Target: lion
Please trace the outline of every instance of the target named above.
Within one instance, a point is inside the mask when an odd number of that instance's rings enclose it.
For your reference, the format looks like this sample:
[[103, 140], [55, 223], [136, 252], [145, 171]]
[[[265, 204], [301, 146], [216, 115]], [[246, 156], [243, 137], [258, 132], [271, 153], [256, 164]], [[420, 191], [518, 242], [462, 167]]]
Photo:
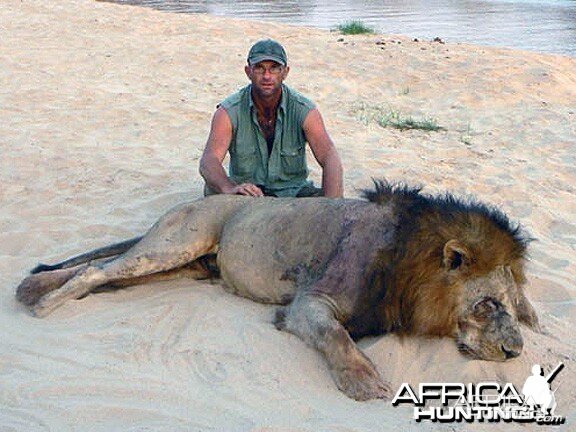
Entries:
[[504, 361], [520, 356], [523, 346], [520, 323], [538, 332], [538, 317], [524, 292], [525, 278], [524, 268], [530, 238], [500, 210], [472, 199], [459, 199], [450, 194], [435, 196], [422, 193], [421, 188], [375, 180], [375, 189], [363, 191], [363, 199], [300, 198], [260, 198], [226, 195], [216, 195], [177, 206], [166, 214], [143, 236], [93, 251], [54, 265], [39, 265], [17, 288], [17, 298], [39, 317], [45, 316], [70, 299], [77, 299], [105, 286], [124, 286], [173, 277], [209, 278], [219, 276], [229, 292], [260, 302], [279, 305], [273, 322], [278, 329], [294, 334], [323, 354], [336, 386], [349, 397], [358, 400], [391, 397], [390, 385], [382, 379], [371, 360], [354, 343], [363, 336], [391, 333], [453, 338], [460, 352], [471, 358], [495, 361]]

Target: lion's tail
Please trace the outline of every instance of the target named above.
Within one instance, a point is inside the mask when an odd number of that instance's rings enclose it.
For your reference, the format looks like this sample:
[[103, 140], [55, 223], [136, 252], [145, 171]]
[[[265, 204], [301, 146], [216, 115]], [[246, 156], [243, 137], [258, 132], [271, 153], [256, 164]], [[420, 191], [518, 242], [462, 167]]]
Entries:
[[31, 270], [31, 274], [74, 267], [97, 259], [104, 258], [121, 254], [125, 252], [139, 242], [143, 236], [139, 236], [131, 239], [100, 248], [91, 251], [71, 258], [56, 264], [50, 265], [43, 264], [41, 263]]

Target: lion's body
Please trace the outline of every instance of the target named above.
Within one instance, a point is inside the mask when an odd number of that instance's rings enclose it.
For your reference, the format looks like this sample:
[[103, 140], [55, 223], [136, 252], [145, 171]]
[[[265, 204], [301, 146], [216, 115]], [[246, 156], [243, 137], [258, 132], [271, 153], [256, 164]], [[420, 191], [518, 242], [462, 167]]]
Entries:
[[[254, 200], [241, 209], [224, 225], [218, 253], [218, 264], [225, 286], [235, 293], [265, 303], [286, 304], [293, 300], [297, 290], [307, 290], [324, 291], [344, 308], [351, 309], [357, 289], [352, 292], [341, 292], [345, 286], [356, 287], [364, 283], [370, 262], [374, 260], [377, 249], [390, 248], [394, 226], [392, 213], [365, 201], [320, 198], [316, 199]], [[321, 280], [329, 276], [343, 278], [354, 278], [354, 281], [341, 281], [320, 287]], [[354, 243], [358, 247], [346, 247], [346, 243]], [[343, 249], [339, 258], [336, 253], [339, 247]]]
[[[522, 290], [525, 240], [501, 213], [480, 204], [464, 204], [449, 197], [437, 199], [420, 195], [417, 190], [394, 188], [380, 182], [375, 192], [366, 194], [370, 201], [325, 198], [299, 199], [252, 198], [236, 196], [215, 196], [176, 207], [159, 220], [142, 239], [123, 243], [123, 254], [113, 247], [102, 248], [95, 263], [47, 266], [24, 280], [16, 295], [39, 316], [45, 315], [69, 299], [81, 297], [103, 285], [126, 285], [143, 282], [149, 276], [170, 277], [180, 274], [200, 278], [212, 275], [211, 257], [216, 256], [218, 270], [227, 289], [234, 293], [257, 301], [282, 305], [277, 312], [276, 327], [295, 334], [324, 354], [338, 387], [351, 397], [361, 399], [386, 396], [388, 391], [371, 362], [358, 349], [350, 338], [392, 331], [454, 337], [463, 351], [479, 358], [502, 360], [519, 355], [523, 342], [517, 328], [518, 321], [537, 327], [537, 319]], [[114, 258], [101, 262], [107, 250]], [[80, 262], [91, 259], [88, 253]]]

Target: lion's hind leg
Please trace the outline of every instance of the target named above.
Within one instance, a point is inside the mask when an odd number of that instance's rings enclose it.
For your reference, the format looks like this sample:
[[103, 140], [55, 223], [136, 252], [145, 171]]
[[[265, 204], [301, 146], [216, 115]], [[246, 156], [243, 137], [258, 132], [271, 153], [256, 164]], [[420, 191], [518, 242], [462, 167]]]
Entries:
[[44, 317], [69, 300], [77, 299], [86, 295], [96, 288], [104, 285], [129, 284], [134, 280], [157, 273], [167, 272], [185, 266], [202, 256], [215, 253], [219, 239], [221, 227], [216, 223], [207, 218], [197, 219], [188, 217], [191, 209], [187, 207], [182, 207], [167, 214], [157, 222], [145, 236], [136, 244], [122, 255], [102, 263], [89, 265], [76, 274], [62, 286], [46, 294], [30, 307], [31, 311], [35, 316]]
[[204, 280], [209, 279], [213, 280], [220, 278], [220, 273], [217, 267], [216, 258], [216, 254], [210, 254], [201, 257], [196, 260], [181, 267], [170, 270], [132, 278], [118, 280], [98, 287], [92, 291], [93, 293], [110, 291], [136, 285], [140, 285], [150, 283], [168, 281], [178, 279]]
[[16, 296], [17, 300], [27, 306], [31, 306], [38, 302], [41, 297], [63, 285], [80, 271], [86, 268], [87, 264], [80, 266], [57, 270], [40, 272], [32, 274], [25, 278], [16, 289]]
[[[91, 252], [85, 256], [90, 255], [90, 263], [82, 261], [82, 264], [78, 264], [74, 266], [71, 264], [72, 260], [68, 260], [63, 263], [69, 263], [62, 266], [62, 263], [50, 266], [41, 265], [32, 270], [30, 275], [25, 278], [16, 289], [16, 299], [23, 304], [27, 306], [31, 306], [38, 302], [41, 297], [61, 287], [68, 281], [90, 265], [94, 265], [106, 261], [102, 258], [93, 260], [94, 256]], [[39, 270], [41, 266], [46, 267], [46, 270]]]
[[[98, 287], [107, 285], [112, 286], [126, 286], [145, 281], [147, 277], [151, 277], [155, 274], [167, 274], [176, 273], [182, 268], [186, 268], [195, 260], [196, 256], [188, 254], [191, 251], [165, 250], [161, 252], [145, 250], [128, 253], [113, 260], [96, 265], [88, 265], [80, 270], [60, 287], [51, 291], [44, 295], [30, 307], [32, 313], [38, 317], [44, 317], [69, 300], [76, 299], [83, 297]], [[189, 268], [192, 272], [201, 274], [206, 273], [201, 270]]]
[[178, 206], [167, 213], [132, 247], [124, 253], [115, 258], [100, 264], [91, 265], [80, 271], [62, 286], [40, 298], [31, 308], [32, 313], [38, 316], [45, 316], [68, 300], [80, 298], [100, 286], [120, 283], [157, 273], [167, 272], [185, 266], [203, 256], [216, 253], [223, 225], [229, 217], [248, 202], [246, 199], [223, 196], [216, 198], [209, 198]]
[[[103, 292], [141, 284], [185, 278], [198, 280], [219, 278], [219, 272], [216, 266], [216, 262], [215, 255], [206, 255], [181, 267], [163, 272], [155, 273], [148, 275], [125, 279], [121, 279], [99, 287], [93, 291]], [[62, 286], [69, 280], [88, 267], [88, 263], [77, 267], [48, 271], [44, 271], [30, 275], [24, 279], [16, 289], [16, 299], [26, 306], [33, 306], [44, 296]]]
[[86, 269], [90, 263], [91, 264], [102, 262], [106, 259], [112, 259], [128, 250], [140, 241], [142, 236], [99, 248], [52, 265], [40, 264], [31, 270], [29, 276], [24, 279], [16, 289], [16, 296], [17, 300], [27, 306], [33, 305], [43, 296], [60, 287], [82, 270]]

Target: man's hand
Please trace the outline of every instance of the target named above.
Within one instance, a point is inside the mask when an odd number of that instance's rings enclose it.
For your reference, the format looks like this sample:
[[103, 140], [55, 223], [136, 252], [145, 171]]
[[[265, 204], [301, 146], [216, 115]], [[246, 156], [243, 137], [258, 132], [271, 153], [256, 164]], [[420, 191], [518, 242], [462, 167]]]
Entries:
[[261, 189], [257, 186], [251, 183], [243, 183], [239, 185], [233, 185], [224, 189], [223, 192], [225, 194], [234, 194], [250, 196], [256, 197], [260, 197], [265, 196]]

